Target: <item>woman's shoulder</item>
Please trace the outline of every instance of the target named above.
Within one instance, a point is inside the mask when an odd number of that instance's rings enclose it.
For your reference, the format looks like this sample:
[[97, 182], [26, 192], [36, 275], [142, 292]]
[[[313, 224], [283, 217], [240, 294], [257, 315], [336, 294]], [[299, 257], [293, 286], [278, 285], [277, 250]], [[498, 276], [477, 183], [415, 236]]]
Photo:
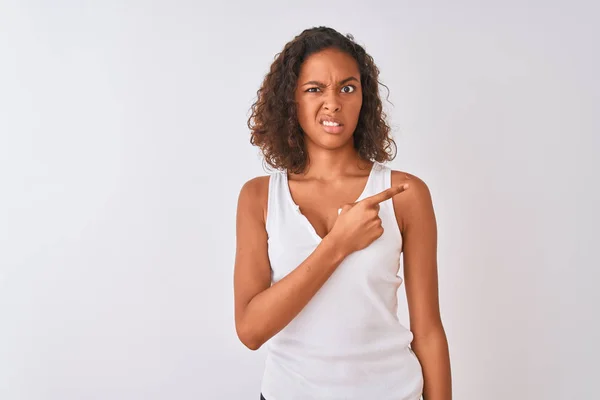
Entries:
[[258, 176], [250, 179], [244, 183], [239, 193], [238, 208], [245, 210], [250, 210], [261, 215], [264, 221], [266, 214], [268, 198], [269, 182], [271, 175]]
[[392, 186], [399, 186], [406, 183], [409, 183], [409, 189], [405, 192], [406, 196], [397, 196], [393, 199], [403, 199], [407, 201], [417, 202], [418, 203], [428, 199], [431, 195], [428, 185], [424, 181], [424, 180], [414, 174], [405, 171], [397, 170], [391, 170], [391, 182]]
[[396, 215], [399, 225], [404, 225], [411, 216], [416, 216], [421, 215], [423, 211], [426, 211], [431, 208], [431, 194], [428, 185], [419, 177], [414, 174], [405, 171], [397, 170], [391, 170], [391, 186], [399, 186], [408, 182], [409, 188], [405, 192], [393, 197], [393, 202]]
[[269, 181], [271, 175], [264, 175], [262, 176], [257, 176], [250, 179], [245, 182], [241, 188], [241, 192], [248, 192], [253, 195], [258, 195], [265, 190], [268, 189]]
[[395, 170], [391, 169], [391, 182], [392, 186], [398, 186], [408, 182], [411, 188], [414, 186], [418, 191], [428, 190], [427, 184], [419, 177], [411, 173], [405, 171], [399, 170]]

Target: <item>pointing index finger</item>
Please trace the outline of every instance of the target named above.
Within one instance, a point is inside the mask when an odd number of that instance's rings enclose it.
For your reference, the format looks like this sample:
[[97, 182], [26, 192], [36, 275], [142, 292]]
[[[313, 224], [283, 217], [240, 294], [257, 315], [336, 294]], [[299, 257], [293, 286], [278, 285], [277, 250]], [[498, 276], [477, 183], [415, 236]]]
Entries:
[[408, 184], [406, 183], [399, 186], [395, 186], [387, 189], [379, 193], [361, 200], [370, 205], [374, 205], [390, 199], [396, 195], [408, 189]]

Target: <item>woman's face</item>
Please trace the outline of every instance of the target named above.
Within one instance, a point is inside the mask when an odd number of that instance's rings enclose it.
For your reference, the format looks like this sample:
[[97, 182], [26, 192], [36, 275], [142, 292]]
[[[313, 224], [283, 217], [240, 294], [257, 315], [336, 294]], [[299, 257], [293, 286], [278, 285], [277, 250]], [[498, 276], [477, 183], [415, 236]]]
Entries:
[[362, 104], [362, 93], [359, 68], [355, 59], [346, 53], [336, 49], [326, 49], [308, 57], [301, 66], [295, 94], [298, 118], [301, 127], [305, 133], [305, 140], [308, 146], [315, 144], [320, 147], [331, 149], [339, 148], [344, 145], [352, 144], [352, 136], [357, 124]]

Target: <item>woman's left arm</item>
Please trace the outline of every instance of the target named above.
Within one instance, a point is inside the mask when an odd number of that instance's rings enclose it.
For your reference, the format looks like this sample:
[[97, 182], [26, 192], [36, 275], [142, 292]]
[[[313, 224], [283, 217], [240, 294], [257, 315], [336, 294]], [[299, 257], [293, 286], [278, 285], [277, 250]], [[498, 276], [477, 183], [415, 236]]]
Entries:
[[423, 400], [452, 400], [452, 390], [450, 360], [447, 340], [440, 314], [438, 290], [437, 255], [437, 225], [430, 192], [426, 184], [416, 176], [400, 171], [392, 171], [392, 185], [397, 186], [407, 182], [410, 188], [401, 196], [396, 196], [393, 201], [396, 216], [403, 240], [403, 252], [404, 276], [410, 321], [410, 328], [414, 336], [411, 347], [421, 363], [424, 379]]

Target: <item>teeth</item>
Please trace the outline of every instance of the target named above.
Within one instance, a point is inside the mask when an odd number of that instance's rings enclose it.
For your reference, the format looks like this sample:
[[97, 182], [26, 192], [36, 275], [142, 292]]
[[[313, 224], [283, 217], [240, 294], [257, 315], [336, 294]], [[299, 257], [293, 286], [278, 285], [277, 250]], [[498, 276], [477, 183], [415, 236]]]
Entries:
[[328, 121], [323, 121], [322, 124], [326, 126], [339, 126], [339, 124], [334, 122]]

